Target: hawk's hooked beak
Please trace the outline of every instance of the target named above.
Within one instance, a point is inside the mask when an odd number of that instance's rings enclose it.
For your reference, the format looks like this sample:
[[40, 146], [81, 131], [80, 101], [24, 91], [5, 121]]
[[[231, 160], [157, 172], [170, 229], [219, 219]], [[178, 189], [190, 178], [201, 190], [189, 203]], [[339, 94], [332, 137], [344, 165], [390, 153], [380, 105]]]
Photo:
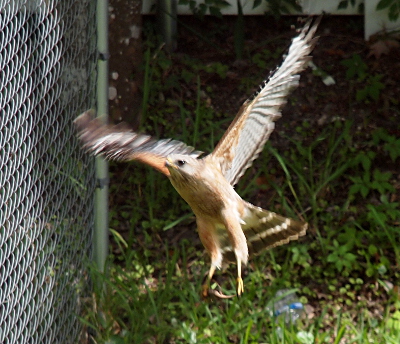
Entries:
[[170, 157], [167, 157], [165, 163], [165, 167], [169, 168], [170, 167], [175, 168], [176, 170], [176, 165]]

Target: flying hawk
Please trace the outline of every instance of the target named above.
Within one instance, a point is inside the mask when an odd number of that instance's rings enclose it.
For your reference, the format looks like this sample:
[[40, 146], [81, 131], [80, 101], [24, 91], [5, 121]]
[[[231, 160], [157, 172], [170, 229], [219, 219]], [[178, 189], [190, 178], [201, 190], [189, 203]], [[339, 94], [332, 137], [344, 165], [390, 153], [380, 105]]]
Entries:
[[287, 96], [299, 83], [299, 73], [305, 69], [311, 58], [310, 54], [317, 40], [314, 36], [321, 18], [320, 16], [313, 25], [310, 19], [298, 36], [294, 38], [281, 66], [262, 83], [257, 92], [244, 102], [235, 118], [212, 153], [200, 158], [202, 153], [179, 141], [168, 139], [156, 140], [149, 136], [134, 132], [121, 125], [112, 126], [103, 124], [99, 119], [94, 119], [93, 111], [86, 111], [74, 121], [84, 148], [96, 155], [103, 155], [109, 159], [124, 161], [137, 160], [151, 166], [167, 176], [176, 190], [191, 207], [195, 215], [200, 238], [211, 259], [211, 266], [202, 290], [204, 297], [210, 293], [210, 282], [216, 269], [221, 267], [226, 258], [234, 258], [237, 264], [237, 295], [243, 294], [244, 288], [241, 272], [242, 265], [247, 265], [249, 254], [256, 254], [266, 249], [287, 243], [306, 233], [307, 223], [283, 217], [273, 212], [259, 208], [243, 200], [234, 190], [234, 186], [246, 170], [259, 155], [275, 126], [274, 122], [279, 118]]

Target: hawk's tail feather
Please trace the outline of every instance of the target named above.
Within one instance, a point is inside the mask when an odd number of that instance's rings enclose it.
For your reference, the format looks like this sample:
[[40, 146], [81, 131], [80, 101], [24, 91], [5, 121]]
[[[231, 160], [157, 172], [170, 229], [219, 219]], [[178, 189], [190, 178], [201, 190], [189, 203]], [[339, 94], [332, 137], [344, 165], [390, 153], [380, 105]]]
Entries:
[[[247, 209], [245, 218], [243, 220], [242, 229], [246, 237], [248, 247], [250, 256], [259, 254], [268, 249], [289, 243], [291, 241], [296, 240], [300, 237], [305, 235], [308, 225], [308, 223], [284, 217], [273, 212], [255, 206], [246, 202]], [[235, 261], [235, 257], [227, 239], [220, 242], [223, 246], [224, 258], [225, 262]]]
[[290, 241], [296, 240], [300, 237], [305, 235], [307, 230], [308, 224], [304, 222], [284, 217], [275, 213], [255, 206], [247, 202], [247, 207], [249, 215], [246, 224], [242, 225], [243, 230], [247, 240], [250, 254], [258, 254], [267, 249], [286, 244]]

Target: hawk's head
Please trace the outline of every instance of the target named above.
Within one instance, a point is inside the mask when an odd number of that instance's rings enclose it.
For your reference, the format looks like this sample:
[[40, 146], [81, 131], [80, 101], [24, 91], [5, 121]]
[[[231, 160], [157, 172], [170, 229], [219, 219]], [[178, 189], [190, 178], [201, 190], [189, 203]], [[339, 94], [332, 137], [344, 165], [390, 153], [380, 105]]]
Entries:
[[167, 157], [165, 164], [169, 171], [171, 179], [175, 180], [183, 179], [181, 180], [189, 179], [189, 180], [197, 177], [201, 171], [202, 160], [186, 155], [176, 154], [172, 154]]
[[[188, 155], [176, 154], [171, 154], [166, 158], [165, 165], [169, 172], [169, 178], [171, 183], [177, 191], [190, 206], [197, 215], [203, 213], [210, 214], [211, 211], [215, 215], [222, 206], [220, 201], [216, 195], [220, 191], [221, 179], [225, 180], [220, 172], [215, 175], [215, 170], [214, 165], [207, 164], [205, 159], [197, 159]], [[229, 184], [225, 181], [230, 186]]]
[[169, 178], [174, 187], [179, 191], [178, 189], [197, 188], [199, 183], [201, 183], [205, 173], [205, 165], [203, 159], [198, 159], [194, 157], [188, 155], [176, 154], [171, 154], [166, 158], [165, 164], [170, 174]]

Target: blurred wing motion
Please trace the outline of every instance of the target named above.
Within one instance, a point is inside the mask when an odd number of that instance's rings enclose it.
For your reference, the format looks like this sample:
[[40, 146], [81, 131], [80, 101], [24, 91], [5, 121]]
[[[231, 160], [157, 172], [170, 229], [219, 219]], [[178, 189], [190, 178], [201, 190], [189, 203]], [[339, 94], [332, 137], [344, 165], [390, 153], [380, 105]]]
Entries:
[[88, 151], [92, 152], [96, 155], [103, 154], [110, 159], [123, 161], [132, 160], [137, 160], [149, 165], [166, 175], [169, 176], [169, 172], [165, 165], [166, 157], [171, 154], [182, 154], [189, 155], [196, 158], [203, 153], [196, 151], [191, 147], [179, 141], [169, 139], [159, 140], [154, 140], [150, 136], [136, 133], [129, 129], [124, 125], [106, 125], [98, 118], [94, 118], [94, 111], [90, 110], [77, 117], [74, 122], [78, 132], [80, 140], [84, 143], [83, 147]]
[[304, 70], [311, 58], [310, 54], [318, 38], [313, 38], [322, 17], [319, 17], [311, 28], [311, 19], [302, 30], [299, 36], [294, 38], [290, 47], [287, 55], [282, 64], [268, 79], [263, 82], [258, 91], [243, 104], [235, 118], [212, 154], [212, 156], [218, 160], [220, 164], [222, 172], [231, 185], [235, 185], [246, 170], [259, 155], [275, 126], [274, 122], [281, 116], [281, 109], [286, 102], [286, 97], [291, 90], [298, 85], [300, 76], [297, 74]]

